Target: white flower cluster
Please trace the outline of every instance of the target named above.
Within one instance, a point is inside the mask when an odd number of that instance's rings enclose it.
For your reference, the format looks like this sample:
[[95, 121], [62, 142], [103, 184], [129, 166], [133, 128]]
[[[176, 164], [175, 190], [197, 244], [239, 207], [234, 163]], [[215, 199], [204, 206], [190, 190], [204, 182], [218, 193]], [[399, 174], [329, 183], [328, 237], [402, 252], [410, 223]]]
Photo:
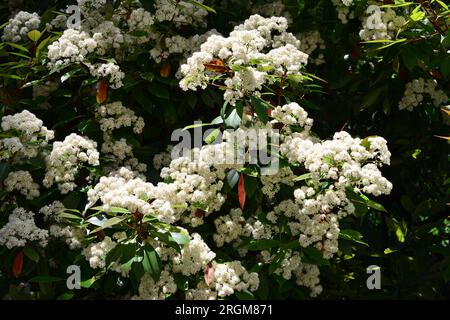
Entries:
[[[161, 22], [166, 21], [170, 21], [174, 23], [178, 27], [185, 25], [201, 26], [199, 27], [206, 26], [205, 18], [208, 13], [206, 10], [192, 3], [185, 1], [176, 1], [156, 0], [155, 3], [156, 12], [155, 13], [155, 20]], [[197, 3], [203, 4], [204, 0], [198, 0]]]
[[173, 145], [168, 145], [166, 149], [166, 151], [154, 155], [153, 160], [153, 167], [158, 171], [165, 167], [169, 166], [171, 161], [172, 161], [172, 155]]
[[299, 50], [300, 41], [295, 38], [293, 34], [287, 32], [288, 24], [286, 18], [280, 17], [263, 18], [259, 15], [253, 15], [242, 24], [238, 26], [231, 32], [229, 38], [218, 35], [212, 35], [200, 46], [200, 51], [193, 54], [181, 68], [181, 72], [184, 77], [180, 82], [180, 87], [184, 90], [195, 90], [199, 87], [204, 89], [212, 79], [220, 75], [225, 77], [223, 82], [226, 89], [224, 95], [225, 99], [233, 104], [239, 99], [247, 95], [257, 95], [262, 88], [263, 84], [270, 82], [274, 75], [279, 77], [299, 73], [302, 67], [307, 64], [308, 55]]
[[63, 226], [55, 224], [50, 226], [49, 231], [50, 236], [54, 238], [64, 238], [66, 243], [71, 250], [81, 249], [83, 246], [83, 241], [85, 237], [84, 233], [83, 233], [82, 229], [70, 226]]
[[279, 169], [277, 173], [272, 175], [261, 175], [261, 182], [263, 186], [261, 190], [266, 197], [270, 200], [274, 198], [276, 194], [280, 191], [281, 184], [292, 186], [294, 185], [294, 178], [296, 178], [290, 167], [284, 167]]
[[273, 109], [271, 115], [274, 119], [286, 125], [298, 125], [302, 127], [310, 128], [313, 123], [313, 119], [309, 118], [307, 112], [295, 102], [293, 102], [282, 106], [278, 106]]
[[131, 31], [150, 31], [151, 27], [154, 23], [154, 21], [153, 17], [150, 12], [149, 12], [142, 8], [139, 8], [132, 11], [127, 21], [128, 26]]
[[216, 300], [217, 298], [217, 292], [213, 289], [208, 286], [203, 282], [199, 282], [201, 283], [198, 283], [196, 288], [189, 289], [186, 293], [186, 300]]
[[[245, 220], [241, 209], [232, 209], [228, 215], [221, 215], [214, 220], [217, 232], [212, 237], [218, 247], [230, 244], [242, 256], [246, 255], [246, 247], [240, 248], [243, 239], [272, 239], [282, 231], [297, 239], [302, 247], [313, 246], [321, 252], [324, 258], [330, 258], [338, 251], [339, 219], [354, 212], [355, 208], [347, 196], [347, 189], [352, 188], [356, 193], [365, 192], [376, 196], [390, 192], [392, 184], [382, 176], [378, 166], [390, 163], [390, 154], [384, 139], [379, 137], [370, 137], [365, 139], [353, 138], [345, 132], [336, 133], [332, 140], [321, 141], [313, 136], [310, 131], [313, 122], [304, 109], [294, 102], [273, 108], [271, 115], [273, 119], [264, 128], [283, 124], [280, 136], [282, 143], [280, 147], [281, 154], [291, 163], [301, 167], [308, 172], [303, 186], [292, 190], [292, 198], [273, 203], [282, 183], [293, 189], [295, 177], [291, 167], [281, 168], [278, 174], [261, 178], [263, 193], [274, 208], [268, 212], [264, 221], [251, 217]], [[227, 161], [229, 156], [236, 157], [235, 140], [226, 140], [224, 132], [224, 142], [193, 149], [188, 153], [173, 160], [160, 174], [166, 181], [153, 185], [138, 177], [130, 169], [122, 168], [108, 177], [102, 177], [97, 185], [88, 192], [89, 206], [94, 205], [99, 199], [105, 211], [114, 206], [126, 208], [131, 212], [154, 215], [163, 222], [174, 224], [178, 222], [189, 224], [193, 227], [199, 226], [207, 215], [220, 209], [225, 200], [221, 191], [227, 171], [242, 166]], [[185, 294], [188, 299], [211, 299], [231, 295], [237, 290], [257, 287], [251, 276], [236, 265], [218, 264], [213, 260], [215, 255], [198, 234], [193, 234], [189, 245], [184, 246], [181, 255], [159, 243], [152, 243], [163, 261], [173, 264], [172, 271], [188, 275], [196, 274], [206, 267], [205, 275], [206, 283], [200, 283]], [[310, 288], [313, 297], [321, 292], [318, 268], [301, 263], [299, 252], [292, 251], [278, 272], [285, 277], [297, 276], [297, 284]], [[240, 127], [238, 136], [242, 136], [245, 129]], [[279, 223], [287, 223], [287, 229], [281, 227]]]
[[[46, 81], [45, 83], [39, 84], [33, 86], [33, 99], [38, 100], [40, 97], [40, 99], [49, 97], [52, 93], [58, 89], [60, 84], [56, 81]], [[52, 106], [46, 101], [41, 103], [40, 102], [39, 106], [44, 109], [48, 109]]]
[[124, 138], [117, 140], [113, 140], [112, 135], [113, 131], [125, 127], [132, 127], [133, 131], [137, 134], [141, 133], [145, 125], [143, 118], [135, 115], [134, 111], [122, 105], [122, 102], [119, 101], [100, 106], [96, 112], [96, 116], [100, 124], [100, 128], [103, 133], [104, 142], [102, 146], [102, 152], [110, 154], [117, 160], [122, 161], [128, 157], [133, 157], [132, 146], [128, 144]]
[[81, 252], [85, 257], [92, 269], [102, 268], [106, 267], [105, 266], [105, 258], [107, 253], [115, 247], [117, 243], [113, 241], [110, 237], [106, 236], [101, 242], [92, 243]]
[[[220, 192], [223, 185], [222, 181], [225, 177], [225, 169], [230, 168], [217, 158], [232, 153], [231, 144], [225, 143], [206, 146], [201, 149], [192, 150], [193, 157], [181, 157], [173, 160], [169, 167], [163, 169], [160, 176], [171, 183], [162, 182], [155, 186], [139, 178], [134, 178], [134, 173], [123, 167], [117, 172], [108, 177], [102, 177], [97, 185], [88, 192], [89, 201], [93, 203], [100, 199], [105, 211], [111, 206], [117, 206], [127, 208], [132, 212], [138, 211], [144, 214], [153, 214], [165, 223], [173, 223], [179, 220], [197, 227], [203, 223], [203, 217], [212, 212], [219, 210], [225, 199]], [[154, 201], [149, 203], [150, 198]]]
[[141, 133], [145, 125], [144, 118], [136, 116], [134, 111], [130, 109], [123, 106], [122, 102], [118, 101], [112, 103], [100, 106], [96, 112], [97, 117], [99, 118], [100, 128], [106, 135], [110, 135], [112, 132], [114, 130], [125, 127], [132, 127], [134, 132], [137, 134]]
[[58, 222], [61, 220], [59, 216], [59, 215], [65, 208], [62, 202], [61, 202], [57, 200], [52, 203], [43, 207], [38, 212], [44, 215], [43, 219], [45, 220], [43, 221], [53, 221]]
[[235, 291], [241, 291], [245, 290], [256, 291], [259, 286], [259, 278], [256, 272], [249, 273], [242, 265], [240, 261], [235, 261], [223, 263], [218, 263], [214, 261], [212, 267], [214, 271], [213, 276], [213, 280], [209, 286], [209, 287], [214, 288], [218, 296], [222, 298], [228, 296], [233, 295]]
[[[281, 154], [285, 155], [290, 163], [300, 163], [309, 173], [312, 186], [304, 186], [295, 190], [294, 195], [298, 210], [290, 210], [283, 208], [284, 215], [293, 219], [289, 224], [292, 234], [296, 235], [300, 234], [299, 240], [303, 248], [313, 244], [316, 248], [322, 251], [325, 258], [330, 258], [337, 250], [337, 241], [339, 233], [339, 218], [343, 217], [354, 212], [355, 208], [346, 196], [346, 188], [351, 187], [356, 192], [363, 192], [377, 196], [390, 193], [392, 185], [379, 171], [378, 166], [390, 163], [390, 153], [387, 148], [385, 139], [378, 137], [370, 137], [366, 139], [353, 138], [347, 133], [343, 131], [335, 134], [332, 140], [320, 141], [311, 137], [308, 130], [298, 133], [293, 133], [288, 136], [284, 136], [284, 140], [280, 147]], [[328, 181], [328, 187], [321, 191], [319, 186], [324, 181]], [[272, 221], [276, 222], [276, 215], [272, 214]]]
[[[208, 37], [214, 34], [219, 34], [214, 28], [205, 33], [200, 35], [199, 34], [189, 37], [184, 37], [180, 35], [177, 35], [166, 37], [159, 35], [160, 40], [156, 42], [155, 46], [150, 50], [150, 54], [154, 61], [158, 63], [162, 61], [167, 59], [170, 55], [177, 54], [181, 55], [181, 61], [184, 63], [189, 56], [200, 48], [200, 45], [206, 41]], [[176, 76], [181, 77], [180, 72], [177, 72]]]
[[[159, 63], [173, 53], [180, 54], [183, 61], [206, 40], [208, 35], [215, 33], [214, 29], [203, 35], [197, 35], [190, 37], [162, 34], [156, 30], [155, 24], [169, 22], [178, 27], [184, 27], [190, 25], [201, 27], [206, 25], [205, 17], [208, 11], [201, 7], [202, 0], [197, 1], [200, 5], [185, 1], [174, 1], [158, 0], [154, 2], [155, 12], [151, 13], [140, 7], [135, 7], [138, 3], [134, 2], [132, 8], [122, 4], [112, 12], [111, 22], [104, 17], [106, 5], [106, 0], [77, 0], [83, 16], [80, 30], [72, 29], [65, 30], [58, 40], [48, 46], [48, 67], [54, 70], [59, 70], [71, 64], [83, 64], [88, 67], [91, 75], [98, 78], [108, 78], [112, 88], [119, 88], [123, 86], [124, 75], [119, 65], [126, 58], [128, 53], [133, 53], [139, 46], [149, 44], [154, 47], [149, 51], [153, 59]], [[64, 16], [60, 15], [48, 25], [52, 28], [59, 28], [63, 22]], [[93, 60], [104, 57], [107, 63], [99, 63]]]
[[240, 261], [234, 261], [223, 263], [218, 263], [214, 261], [208, 267], [205, 271], [208, 275], [204, 276], [209, 278], [210, 283], [201, 282], [197, 284], [196, 288], [189, 289], [186, 293], [186, 300], [214, 300], [219, 297], [222, 298], [233, 295], [237, 291], [241, 291], [245, 290], [256, 291], [259, 286], [259, 277], [257, 273], [253, 272], [249, 273], [242, 265]]
[[106, 0], [77, 0], [78, 6], [79, 6], [82, 13], [88, 15], [93, 12], [95, 12], [105, 7], [106, 3]]
[[321, 37], [320, 33], [317, 29], [313, 31], [305, 32], [298, 35], [298, 37], [301, 43], [300, 50], [304, 52], [309, 55], [309, 58], [312, 63], [319, 65], [325, 63], [324, 57], [323, 53], [316, 54], [314, 58], [310, 55], [317, 49], [322, 50], [326, 48], [325, 42]]
[[418, 78], [420, 79], [415, 79], [410, 82], [406, 84], [403, 98], [399, 101], [399, 110], [405, 109], [412, 112], [414, 108], [419, 106], [424, 100], [428, 95], [432, 101], [434, 106], [438, 107], [448, 102], [449, 98], [445, 93], [445, 92], [437, 88], [437, 84], [436, 80], [430, 79], [426, 80], [422, 78]]
[[19, 135], [13, 137], [0, 139], [0, 159], [8, 159], [12, 157], [21, 158], [21, 157], [30, 158], [37, 156], [37, 155], [40, 150], [48, 145], [48, 141], [54, 139], [54, 133], [52, 130], [48, 130], [43, 124], [42, 120], [38, 119], [34, 114], [26, 110], [13, 115], [3, 116], [1, 123], [1, 127], [3, 131], [12, 131], [13, 135]]
[[15, 247], [24, 247], [27, 243], [36, 241], [43, 247], [47, 246], [48, 238], [48, 231], [37, 227], [34, 220], [34, 213], [27, 211], [23, 208], [15, 208], [9, 216], [8, 221], [0, 230], [0, 245], [6, 246], [9, 250]]
[[244, 228], [246, 224], [246, 220], [242, 215], [242, 210], [238, 208], [239, 209], [232, 209], [229, 215], [225, 215], [218, 218], [214, 221], [217, 232], [212, 236], [217, 246], [218, 247], [222, 247], [225, 243], [229, 243], [238, 238], [244, 233]]
[[109, 79], [109, 83], [114, 90], [123, 86], [123, 82], [121, 81], [125, 78], [125, 73], [121, 71], [120, 67], [114, 63], [105, 63], [91, 64], [85, 63], [89, 68], [91, 75], [101, 79], [101, 78], [105, 78]]
[[283, 2], [281, 1], [274, 1], [268, 3], [262, 4], [255, 7], [253, 7], [253, 13], [256, 14], [260, 14], [260, 15], [265, 17], [282, 16], [286, 18], [289, 24], [293, 21], [291, 14], [287, 11]]
[[4, 181], [5, 189], [9, 192], [16, 190], [26, 197], [26, 199], [31, 200], [39, 196], [40, 194], [39, 189], [39, 185], [34, 182], [33, 178], [30, 173], [31, 172], [21, 170], [19, 171], [10, 172], [7, 177]]
[[335, 6], [338, 14], [338, 18], [343, 24], [347, 24], [349, 19], [353, 19], [355, 16], [354, 12], [351, 7], [353, 3], [353, 0], [332, 0], [333, 5]]
[[114, 48], [118, 48], [123, 41], [123, 37], [119, 29], [113, 26], [112, 22], [106, 21], [90, 31], [83, 31], [72, 29], [67, 29], [58, 40], [48, 46], [48, 57], [49, 61], [47, 66], [52, 69], [61, 69], [72, 63], [77, 64], [84, 64], [89, 68], [91, 75], [100, 78], [108, 78], [113, 88], [118, 88], [122, 86], [122, 81], [125, 75], [117, 64], [111, 62], [107, 63], [97, 63], [93, 64], [89, 62], [88, 55], [94, 53], [101, 56], [105, 55], [108, 51]]
[[311, 289], [310, 296], [313, 297], [317, 297], [321, 293], [323, 289], [320, 284], [320, 278], [319, 280], [320, 272], [318, 266], [310, 264], [302, 264], [295, 272], [297, 279], [297, 285], [307, 287]]
[[139, 291], [139, 295], [132, 298], [138, 300], [165, 300], [166, 296], [174, 293], [177, 291], [177, 286], [174, 279], [168, 270], [163, 270], [158, 281], [155, 281], [150, 274], [146, 273], [141, 279], [138, 291]]
[[73, 133], [72, 133], [61, 142], [55, 142], [53, 145], [53, 149], [46, 159], [47, 171], [43, 183], [45, 187], [49, 187], [56, 183], [61, 193], [66, 194], [71, 191], [76, 187], [75, 178], [83, 164], [93, 166], [99, 166], [99, 154], [96, 148], [96, 142]]
[[[291, 250], [288, 250], [285, 255], [278, 268], [273, 273], [280, 275], [285, 279], [290, 280], [294, 274], [297, 285], [306, 287], [310, 289], [310, 297], [316, 297], [324, 290], [320, 284], [319, 274], [320, 276], [320, 270], [316, 265], [306, 264], [301, 261], [301, 257], [299, 253]], [[272, 262], [276, 255], [265, 250], [261, 252], [264, 263], [268, 264]]]
[[146, 200], [150, 195], [154, 194], [154, 186], [150, 183], [146, 182], [140, 178], [135, 178], [135, 174], [130, 170], [124, 167], [115, 172], [111, 173], [111, 175], [102, 177], [96, 186], [88, 191], [88, 199], [91, 204], [95, 203], [99, 200], [101, 200], [104, 211], [108, 212], [112, 206], [116, 206], [126, 208], [132, 212], [136, 212], [137, 211], [143, 214], [151, 214], [151, 206]]
[[180, 254], [173, 257], [173, 271], [188, 276], [193, 275], [204, 269], [215, 257], [216, 255], [207, 245], [203, 240], [199, 234], [195, 233], [191, 235], [191, 239], [189, 243], [183, 247]]
[[365, 41], [373, 40], [390, 39], [395, 38], [397, 31], [401, 29], [401, 27], [405, 25], [407, 21], [403, 15], [397, 15], [395, 11], [391, 8], [387, 8], [383, 10], [379, 7], [375, 5], [370, 5], [367, 10], [367, 14], [369, 14], [369, 16], [363, 18], [363, 27], [359, 33], [360, 38]]
[[46, 24], [46, 26], [49, 31], [64, 30], [66, 29], [67, 25], [67, 16], [64, 14], [59, 14], [54, 18], [50, 21], [50, 22]]
[[31, 13], [24, 11], [20, 11], [11, 19], [9, 21], [5, 27], [3, 33], [2, 40], [8, 42], [17, 42], [24, 41], [28, 38], [28, 34], [30, 31], [38, 29], [41, 22], [39, 15], [36, 13]]
[[212, 212], [218, 211], [226, 199], [221, 193], [226, 170], [238, 166], [231, 161], [227, 161], [227, 157], [235, 155], [234, 144], [227, 142], [222, 143], [209, 145], [205, 146], [200, 149], [194, 148], [190, 156], [183, 156], [172, 160], [170, 166], [162, 169], [161, 173], [161, 177], [172, 182], [168, 184], [158, 184], [158, 195], [153, 204], [160, 207], [159, 215], [166, 216], [163, 220], [168, 221], [168, 218], [177, 220], [181, 218], [182, 222], [197, 226], [203, 224], [203, 217], [207, 216]]
[[56, 69], [65, 67], [71, 63], [82, 63], [88, 54], [94, 52], [98, 45], [96, 41], [86, 32], [73, 29], [66, 29], [59, 39], [48, 46], [48, 59], [49, 57], [48, 67]]

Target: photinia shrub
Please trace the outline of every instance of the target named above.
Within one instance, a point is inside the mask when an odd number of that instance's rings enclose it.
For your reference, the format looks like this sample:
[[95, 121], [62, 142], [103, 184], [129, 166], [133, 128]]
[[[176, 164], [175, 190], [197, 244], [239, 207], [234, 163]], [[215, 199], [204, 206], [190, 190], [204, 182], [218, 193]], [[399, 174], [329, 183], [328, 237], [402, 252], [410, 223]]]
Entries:
[[[0, 5], [2, 40], [0, 47], [0, 161], [0, 294], [7, 299], [273, 299], [444, 298], [450, 295], [449, 220], [448, 134], [450, 61], [449, 8], [444, 1], [384, 1], [350, 0], [254, 1], [79, 0], [75, 1], [9, 1]], [[366, 280], [373, 265], [381, 269], [381, 286], [373, 290]]]

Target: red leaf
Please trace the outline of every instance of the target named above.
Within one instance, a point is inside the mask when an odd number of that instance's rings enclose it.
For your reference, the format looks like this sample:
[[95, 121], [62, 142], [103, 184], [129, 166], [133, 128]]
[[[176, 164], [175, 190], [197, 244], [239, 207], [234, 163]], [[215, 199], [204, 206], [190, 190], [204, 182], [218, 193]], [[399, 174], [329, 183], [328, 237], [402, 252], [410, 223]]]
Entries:
[[96, 98], [98, 104], [101, 104], [106, 100], [107, 96], [107, 91], [108, 87], [107, 86], [102, 79], [99, 84], [99, 86]]
[[244, 176], [242, 173], [239, 178], [238, 185], [238, 196], [239, 202], [241, 209], [243, 209], [245, 204], [245, 200], [246, 196], [244, 182]]
[[205, 283], [209, 286], [214, 280], [214, 269], [211, 263], [209, 263], [206, 267], [205, 271], [204, 276]]
[[13, 275], [17, 278], [19, 277], [22, 272], [23, 266], [24, 255], [23, 251], [22, 251], [18, 253], [14, 260], [12, 268]]
[[171, 65], [169, 63], [165, 63], [160, 70], [160, 73], [161, 77], [166, 78], [170, 75], [171, 69]]
[[207, 70], [214, 71], [212, 72], [224, 74], [229, 72], [230, 70], [231, 69], [227, 66], [225, 64], [222, 60], [218, 59], [214, 59], [209, 63], [205, 63], [203, 64]]

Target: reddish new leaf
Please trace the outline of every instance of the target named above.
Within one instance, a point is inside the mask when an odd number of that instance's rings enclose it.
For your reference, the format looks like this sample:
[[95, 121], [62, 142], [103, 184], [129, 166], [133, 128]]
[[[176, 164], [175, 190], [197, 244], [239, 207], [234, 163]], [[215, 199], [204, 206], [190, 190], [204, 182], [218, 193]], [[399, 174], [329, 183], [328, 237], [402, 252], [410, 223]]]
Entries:
[[225, 74], [229, 72], [230, 70], [230, 68], [226, 66], [224, 62], [222, 60], [218, 59], [214, 59], [209, 63], [204, 63], [205, 68], [216, 73]]
[[22, 272], [23, 266], [24, 255], [23, 251], [22, 251], [18, 253], [14, 260], [12, 268], [13, 275], [17, 278], [19, 277]]
[[214, 280], [214, 269], [211, 263], [210, 263], [206, 266], [204, 276], [205, 283], [209, 286]]
[[244, 182], [244, 176], [242, 173], [239, 178], [238, 185], [238, 198], [241, 209], [243, 209], [244, 208], [246, 196]]
[[166, 78], [170, 75], [171, 69], [171, 65], [169, 63], [165, 63], [160, 70], [160, 73], [161, 77]]
[[99, 86], [96, 98], [98, 104], [101, 104], [106, 100], [107, 96], [107, 86], [103, 80], [101, 80], [99, 84]]

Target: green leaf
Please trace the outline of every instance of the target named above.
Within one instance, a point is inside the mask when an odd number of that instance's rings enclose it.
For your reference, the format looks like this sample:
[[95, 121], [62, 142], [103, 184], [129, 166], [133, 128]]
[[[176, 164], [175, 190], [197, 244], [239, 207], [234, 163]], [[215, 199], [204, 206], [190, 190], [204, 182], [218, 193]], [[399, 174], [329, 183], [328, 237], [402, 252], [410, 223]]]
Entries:
[[42, 54], [42, 50], [47, 48], [49, 42], [54, 40], [56, 38], [52, 37], [47, 37], [46, 39], [42, 40], [36, 48], [36, 51], [35, 56], [39, 58]]
[[265, 300], [268, 298], [269, 294], [269, 282], [266, 276], [260, 274], [259, 276], [260, 282], [256, 293], [260, 299]]
[[0, 74], [0, 77], [13, 79], [16, 80], [23, 80], [23, 78], [19, 76], [11, 74]]
[[255, 192], [259, 189], [258, 186], [260, 180], [255, 177], [251, 176], [250, 176], [245, 179], [245, 183], [244, 186], [246, 197], [252, 197]]
[[366, 196], [355, 192], [352, 187], [348, 187], [346, 190], [346, 194], [349, 200], [354, 204], [355, 208], [355, 215], [360, 217], [365, 215], [368, 211], [369, 208], [384, 212], [387, 212], [385, 208], [380, 204], [372, 200], [371, 200]]
[[182, 291], [187, 291], [189, 287], [189, 278], [179, 273], [173, 273], [173, 277], [178, 289]]
[[212, 8], [202, 3], [196, 2], [198, 1], [189, 0], [185, 0], [185, 1], [194, 5], [209, 12], [216, 13], [216, 11]]
[[157, 253], [154, 249], [154, 248], [147, 244], [146, 244], [143, 249], [143, 257], [142, 264], [144, 271], [150, 273], [154, 280], [158, 282], [161, 272], [161, 261]]
[[395, 235], [398, 241], [401, 243], [405, 242], [407, 229], [405, 224], [404, 222], [400, 223], [394, 218], [389, 217], [385, 217], [386, 224], [387, 224], [389, 228]]
[[108, 213], [124, 213], [122, 214], [130, 213], [130, 211], [128, 209], [120, 207], [114, 207], [114, 206], [110, 208], [107, 212]]
[[95, 276], [91, 278], [80, 282], [80, 286], [84, 288], [90, 288], [94, 283], [97, 279]]
[[168, 89], [164, 86], [156, 82], [151, 82], [148, 87], [149, 92], [156, 97], [167, 100], [170, 99], [170, 93]]
[[449, 33], [445, 36], [441, 36], [441, 45], [445, 47], [445, 48], [449, 48], [450, 46], [450, 33]]
[[280, 266], [286, 254], [286, 251], [284, 250], [280, 250], [276, 255], [272, 262], [270, 263], [268, 272], [270, 273], [268, 274], [273, 274]]
[[182, 130], [187, 130], [196, 128], [201, 127], [215, 125], [212, 123], [199, 123], [195, 124], [189, 125], [183, 128]]
[[339, 237], [339, 238], [361, 244], [366, 246], [370, 246], [368, 244], [360, 240], [364, 237], [357, 231], [355, 230], [343, 229], [345, 230], [340, 230]]
[[300, 243], [297, 239], [286, 243], [281, 246], [284, 249], [297, 249], [301, 247], [300, 244]]
[[363, 195], [361, 195], [361, 197], [364, 201], [368, 207], [374, 209], [378, 211], [387, 212], [387, 210], [380, 204], [379, 203], [369, 199], [367, 196]]
[[139, 37], [144, 37], [148, 36], [148, 32], [140, 30], [135, 30], [133, 31], [132, 31], [128, 33], [130, 36]]
[[244, 167], [236, 169], [237, 172], [242, 173], [248, 176], [255, 177], [259, 177], [260, 174], [257, 168], [258, 167], [252, 166], [248, 167]]
[[23, 250], [24, 254], [31, 260], [37, 263], [38, 262], [40, 257], [39, 255], [33, 248], [29, 247], [25, 247]]
[[225, 124], [226, 126], [232, 128], [238, 128], [241, 122], [241, 118], [238, 114], [236, 109], [233, 109], [229, 116], [225, 119]]
[[440, 0], [436, 0], [436, 2], [438, 2], [444, 9], [449, 10], [449, 8], [444, 2]]
[[204, 141], [208, 144], [212, 144], [217, 138], [220, 132], [220, 129], [216, 128], [206, 137]]
[[109, 219], [100, 227], [95, 229], [90, 233], [95, 233], [104, 229], [115, 225], [120, 223], [128, 217], [121, 216], [123, 217], [114, 217], [110, 219]]
[[74, 296], [75, 294], [72, 292], [66, 292], [62, 294], [57, 297], [56, 300], [71, 300]]
[[145, 72], [147, 73], [142, 73], [140, 74], [142, 79], [146, 80], [150, 82], [152, 82], [155, 77], [154, 73], [150, 72]]
[[260, 98], [253, 96], [250, 97], [253, 106], [255, 107], [255, 111], [258, 117], [264, 124], [268, 122], [269, 116], [268, 118], [267, 110], [271, 108], [271, 106], [266, 102]]
[[112, 263], [117, 262], [121, 264], [124, 264], [128, 262], [134, 258], [138, 249], [138, 246], [136, 242], [132, 242], [128, 243], [120, 243], [115, 246], [112, 250], [110, 250], [106, 256], [105, 261], [106, 266], [109, 267]]
[[246, 290], [239, 291], [235, 291], [235, 293], [236, 297], [240, 300], [256, 300], [256, 299], [252, 292], [246, 289]]
[[80, 221], [84, 219], [83, 218], [74, 214], [72, 214], [67, 212], [63, 212], [59, 214], [60, 219], [61, 218], [72, 219]]
[[296, 182], [310, 179], [312, 175], [312, 173], [308, 173], [301, 175], [295, 178], [294, 177], [294, 181], [296, 181]]
[[330, 263], [327, 259], [323, 258], [323, 255], [317, 248], [310, 246], [302, 249], [303, 256], [302, 258], [302, 262], [306, 263], [313, 264], [320, 266], [326, 266], [330, 265]]
[[386, 255], [397, 252], [399, 250], [388, 248], [386, 248], [383, 253]]
[[27, 53], [31, 52], [28, 49], [23, 46], [19, 45], [15, 43], [8, 42], [6, 43], [5, 44], [14, 48], [22, 51]]
[[177, 244], [181, 245], [185, 245], [189, 243], [190, 241], [190, 239], [188, 235], [182, 232], [177, 233], [175, 232], [170, 232], [171, 236], [175, 241]]
[[410, 19], [417, 22], [425, 18], [425, 14], [422, 10], [421, 12], [421, 5], [417, 5], [415, 9], [412, 12], [410, 16]]
[[70, 71], [62, 75], [60, 79], [62, 83], [66, 81], [82, 70], [82, 68], [77, 68], [75, 69]]
[[233, 169], [229, 171], [227, 175], [227, 182], [230, 189], [233, 189], [234, 187], [237, 183], [239, 179], [239, 173], [235, 170]]
[[251, 240], [247, 245], [243, 246], [250, 251], [255, 251], [266, 250], [274, 247], [278, 247], [279, 246], [279, 242], [278, 240], [270, 239], [261, 239], [259, 240]]
[[377, 88], [371, 88], [371, 90], [369, 90], [369, 92], [363, 99], [361, 104], [363, 109], [368, 108], [376, 103], [378, 100], [383, 91], [385, 91], [386, 87], [381, 87]]
[[27, 33], [29, 34], [27, 34], [29, 38], [30, 39], [34, 42], [36, 43], [39, 39], [41, 36], [41, 32], [37, 30], [33, 30], [29, 32]]

